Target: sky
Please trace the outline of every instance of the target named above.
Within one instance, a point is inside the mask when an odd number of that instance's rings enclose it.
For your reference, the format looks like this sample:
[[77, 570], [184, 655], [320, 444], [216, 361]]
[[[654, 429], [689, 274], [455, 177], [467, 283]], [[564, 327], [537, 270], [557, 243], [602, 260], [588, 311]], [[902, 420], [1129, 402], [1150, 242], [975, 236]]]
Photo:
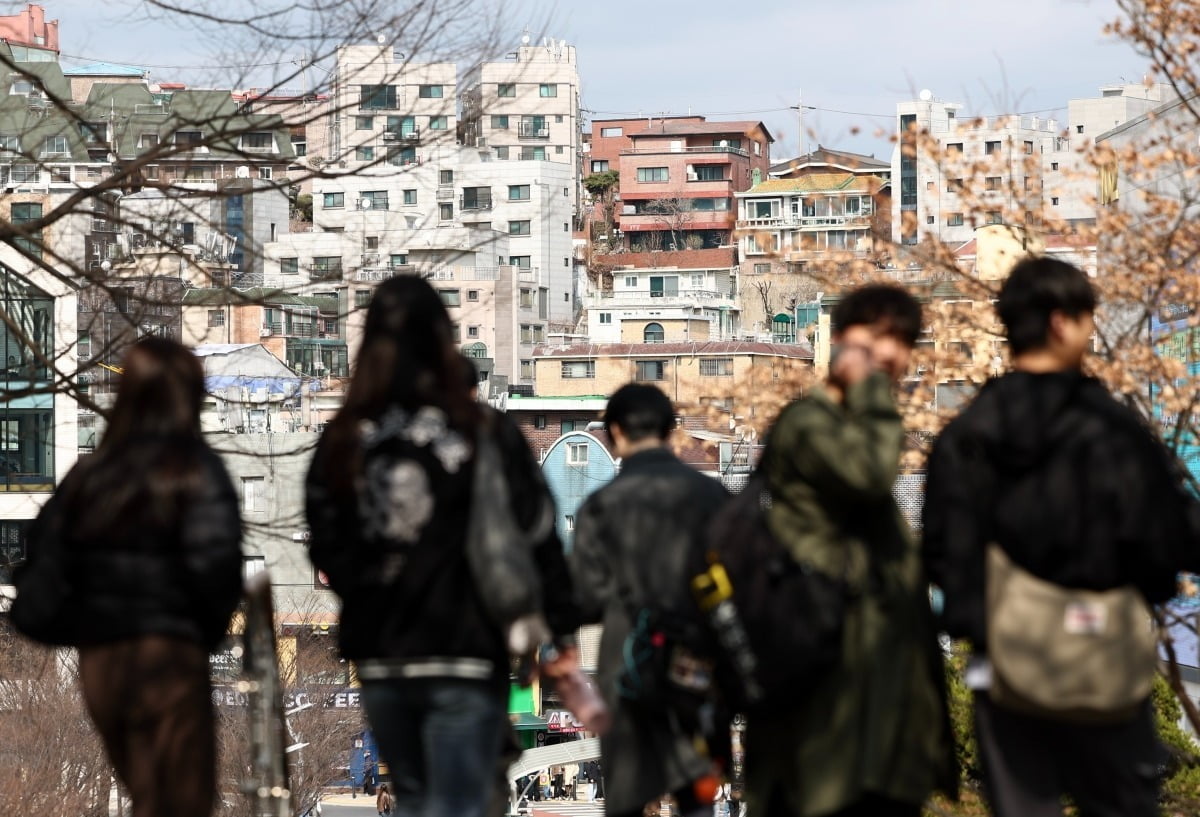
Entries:
[[[775, 137], [772, 158], [785, 159], [797, 153], [798, 116], [789, 106], [804, 104], [805, 150], [817, 144], [889, 157], [896, 103], [929, 89], [935, 98], [965, 104], [960, 116], [1020, 112], [1064, 119], [1068, 99], [1098, 95], [1100, 85], [1142, 81], [1148, 64], [1127, 45], [1104, 37], [1102, 26], [1120, 15], [1115, 0], [1010, 0], [1002, 4], [962, 0], [762, 0], [745, 4], [732, 0], [510, 0], [511, 42], [515, 47], [525, 29], [565, 40], [577, 48], [584, 108], [594, 117], [694, 112], [715, 119], [762, 119]], [[140, 4], [131, 0], [43, 0], [49, 18], [58, 17], [64, 63], [99, 60], [151, 66], [153, 80], [196, 79], [196, 66], [213, 64], [218, 43], [196, 36], [176, 22], [146, 19]]]

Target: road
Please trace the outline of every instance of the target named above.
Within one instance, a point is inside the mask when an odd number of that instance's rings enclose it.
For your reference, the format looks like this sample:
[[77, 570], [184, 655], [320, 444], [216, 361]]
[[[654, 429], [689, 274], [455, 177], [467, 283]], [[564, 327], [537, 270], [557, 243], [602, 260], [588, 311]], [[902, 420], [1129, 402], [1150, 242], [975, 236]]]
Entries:
[[378, 817], [374, 809], [374, 799], [361, 798], [361, 804], [347, 805], [323, 804], [321, 817]]

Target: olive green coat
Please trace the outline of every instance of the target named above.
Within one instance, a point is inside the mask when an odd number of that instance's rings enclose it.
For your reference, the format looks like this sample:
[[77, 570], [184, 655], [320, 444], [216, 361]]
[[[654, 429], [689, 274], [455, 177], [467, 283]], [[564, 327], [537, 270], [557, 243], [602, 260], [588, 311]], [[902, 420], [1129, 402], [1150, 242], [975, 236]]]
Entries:
[[878, 373], [848, 390], [842, 406], [821, 389], [787, 407], [772, 431], [764, 463], [774, 499], [767, 521], [773, 533], [799, 558], [833, 575], [845, 575], [850, 589], [841, 662], [819, 684], [791, 707], [749, 719], [746, 737], [747, 794], [753, 813], [765, 813], [769, 797], [785, 797], [790, 814], [815, 817], [847, 808], [867, 794], [919, 804], [936, 788], [952, 792], [956, 779], [952, 741], [945, 699], [943, 669], [918, 550], [892, 496], [904, 434], [887, 378]]

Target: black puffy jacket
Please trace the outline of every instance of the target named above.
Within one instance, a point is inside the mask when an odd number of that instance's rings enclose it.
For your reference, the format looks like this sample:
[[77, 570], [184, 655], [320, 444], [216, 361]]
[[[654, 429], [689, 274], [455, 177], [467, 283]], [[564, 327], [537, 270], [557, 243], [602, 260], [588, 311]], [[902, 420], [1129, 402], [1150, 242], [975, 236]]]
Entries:
[[[193, 494], [182, 498], [177, 509], [164, 513], [136, 512], [119, 521], [120, 532], [82, 524], [107, 497], [103, 482], [123, 467], [116, 463], [100, 464], [95, 455], [78, 463], [43, 509], [30, 531], [30, 560], [38, 559], [40, 539], [59, 534], [74, 605], [74, 643], [82, 647], [143, 635], [177, 636], [213, 649], [225, 634], [242, 589], [242, 530], [236, 493], [220, 458], [200, 441], [172, 441], [171, 445], [195, 446], [191, 453], [200, 467]], [[144, 457], [122, 457], [121, 462], [153, 463], [153, 452]], [[163, 442], [150, 440], [135, 445], [152, 449]]]
[[1200, 566], [1200, 549], [1193, 523], [1196, 501], [1183, 490], [1180, 467], [1137, 415], [1116, 401], [1099, 381], [1074, 372], [1038, 374], [1015, 372], [987, 383], [974, 401], [941, 434], [929, 459], [924, 514], [924, 554], [930, 578], [945, 591], [943, 626], [951, 636], [969, 638], [980, 648], [984, 647], [984, 548], [995, 540], [1016, 563], [1038, 576], [1066, 587], [1103, 590], [1126, 584], [1137, 586], [1150, 603], [1164, 602], [1176, 591], [1176, 572]]

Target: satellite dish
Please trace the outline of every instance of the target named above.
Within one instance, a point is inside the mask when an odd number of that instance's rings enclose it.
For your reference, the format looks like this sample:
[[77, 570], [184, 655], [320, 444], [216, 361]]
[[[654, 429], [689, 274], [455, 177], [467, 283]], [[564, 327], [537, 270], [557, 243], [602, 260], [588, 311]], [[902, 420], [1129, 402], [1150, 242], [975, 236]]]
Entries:
[[922, 89], [919, 95], [920, 100], [928, 102], [933, 98], [932, 92], [928, 89]]
[[367, 210], [372, 208], [373, 200], [369, 198], [363, 198], [359, 201], [360, 209]]
[[530, 34], [526, 33], [522, 36], [521, 41], [523, 45], [528, 45], [531, 40]]
[[385, 44], [387, 39], [384, 34], [381, 33], [376, 36], [377, 43], [381, 45]]

